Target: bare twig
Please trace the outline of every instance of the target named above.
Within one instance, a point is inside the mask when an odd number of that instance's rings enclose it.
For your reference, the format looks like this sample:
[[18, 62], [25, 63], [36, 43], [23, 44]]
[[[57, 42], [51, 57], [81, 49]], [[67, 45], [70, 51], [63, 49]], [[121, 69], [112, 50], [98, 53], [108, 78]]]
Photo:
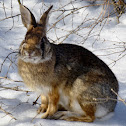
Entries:
[[114, 94], [118, 96], [119, 100], [120, 101], [124, 103], [126, 106], [126, 101], [120, 97], [117, 93], [118, 92], [115, 92], [112, 88], [111, 90]]
[[4, 0], [3, 1], [3, 6], [5, 17], [7, 17], [7, 15], [5, 7]]
[[12, 52], [8, 54], [5, 58], [1, 65], [0, 72], [1, 74], [2, 68], [5, 62], [11, 54], [17, 53], [19, 52]]
[[14, 15], [1, 19], [0, 21], [4, 21], [4, 20], [16, 17], [20, 15], [21, 14], [16, 14], [18, 15]]
[[38, 113], [32, 118], [31, 122], [35, 121], [34, 120], [39, 114]]
[[0, 88], [12, 90], [17, 91], [26, 92], [27, 93], [32, 91], [30, 91], [24, 90], [19, 88], [19, 86], [13, 87], [8, 87], [0, 86]]
[[6, 79], [13, 82], [22, 82], [24, 81], [13, 80], [7, 77], [0, 77], [0, 79]]
[[38, 100], [40, 96], [40, 94], [35, 101], [34, 100], [33, 105], [36, 105]]
[[17, 120], [14, 116], [13, 118], [13, 115], [5, 110], [0, 106], [0, 110], [4, 112], [5, 114], [10, 116], [12, 119]]

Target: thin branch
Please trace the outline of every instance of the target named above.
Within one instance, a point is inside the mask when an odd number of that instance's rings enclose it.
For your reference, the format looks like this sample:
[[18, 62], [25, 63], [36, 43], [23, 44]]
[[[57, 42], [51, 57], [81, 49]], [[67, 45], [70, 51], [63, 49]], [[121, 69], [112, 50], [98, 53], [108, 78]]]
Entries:
[[118, 96], [119, 100], [120, 101], [124, 103], [126, 106], [126, 102], [124, 98], [123, 100], [117, 93], [118, 92], [115, 92], [112, 88], [111, 90], [114, 94]]
[[19, 89], [19, 86], [13, 87], [8, 87], [0, 86], [0, 88], [12, 90], [16, 91], [27, 92], [25, 93], [32, 92], [30, 91]]
[[6, 114], [7, 115], [11, 117], [12, 119], [17, 120], [13, 115], [5, 110], [0, 106], [0, 110]]
[[34, 100], [33, 105], [36, 105], [38, 100], [40, 96], [40, 94], [35, 101]]
[[7, 17], [7, 15], [5, 7], [4, 0], [3, 1], [3, 6], [5, 17]]
[[22, 82], [24, 81], [13, 80], [7, 77], [0, 77], [0, 79], [4, 79], [14, 82]]
[[0, 21], [3, 21], [10, 18], [13, 18], [20, 15], [21, 14], [15, 14], [17, 15], [13, 15], [2, 19]]
[[2, 68], [5, 62], [11, 54], [17, 53], [19, 52], [12, 52], [8, 54], [5, 58], [1, 65], [0, 70], [0, 74], [2, 72]]

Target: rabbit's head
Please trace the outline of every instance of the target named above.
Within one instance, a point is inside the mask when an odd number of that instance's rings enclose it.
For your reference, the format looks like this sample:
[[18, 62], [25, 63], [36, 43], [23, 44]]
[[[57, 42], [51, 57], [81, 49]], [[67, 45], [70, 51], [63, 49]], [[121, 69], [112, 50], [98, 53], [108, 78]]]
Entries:
[[52, 6], [44, 13], [40, 19], [41, 20], [37, 23], [34, 16], [30, 10], [19, 2], [20, 6], [20, 9], [22, 21], [24, 25], [27, 29], [27, 34], [26, 32], [25, 38], [21, 44], [19, 50], [19, 54], [22, 60], [24, 60], [26, 62], [37, 63], [42, 62], [51, 58], [53, 52], [52, 51], [51, 45], [47, 38], [46, 37], [46, 28], [47, 20], [49, 12], [53, 6]]

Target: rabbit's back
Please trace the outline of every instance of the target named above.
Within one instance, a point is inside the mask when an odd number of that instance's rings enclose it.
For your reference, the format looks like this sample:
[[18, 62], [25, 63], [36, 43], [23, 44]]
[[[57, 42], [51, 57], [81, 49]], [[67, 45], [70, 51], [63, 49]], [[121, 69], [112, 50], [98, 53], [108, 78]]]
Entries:
[[100, 59], [98, 57], [88, 50], [80, 46], [71, 44], [63, 44], [55, 45], [53, 44], [55, 52], [56, 58], [55, 68], [58, 67], [62, 66], [66, 67], [69, 71], [70, 72], [74, 71], [73, 72], [74, 75], [74, 72], [78, 74], [77, 76], [81, 76], [79, 75], [90, 73], [90, 71], [98, 71], [96, 72], [100, 74], [98, 75], [104, 75], [109, 82], [117, 82], [117, 80], [115, 76], [108, 66]]
[[[117, 95], [112, 91], [118, 92], [118, 84], [117, 80], [115, 76], [108, 66], [101, 60], [91, 52], [84, 48], [76, 45], [68, 44], [62, 44], [58, 45], [54, 45], [54, 47], [56, 55], [56, 59], [55, 70], [57, 74], [58, 78], [65, 80], [66, 78], [66, 83], [64, 84], [64, 88], [71, 88], [72, 92], [72, 96], [70, 97], [78, 97], [79, 101], [80, 101], [84, 104], [91, 102], [92, 103], [98, 106], [105, 108], [107, 108], [107, 111], [110, 112], [114, 111], [115, 105], [116, 107], [116, 103]], [[64, 70], [65, 72], [65, 73], [63, 72]]]

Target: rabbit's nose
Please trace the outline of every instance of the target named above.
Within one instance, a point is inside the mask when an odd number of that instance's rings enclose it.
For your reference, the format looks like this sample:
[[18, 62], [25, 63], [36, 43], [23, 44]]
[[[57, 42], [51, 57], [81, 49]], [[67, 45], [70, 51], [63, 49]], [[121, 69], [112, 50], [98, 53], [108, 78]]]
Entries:
[[28, 58], [32, 58], [32, 54], [30, 52], [26, 51], [24, 51], [24, 55]]
[[30, 58], [34, 57], [35, 56], [35, 52], [33, 51], [31, 51], [27, 52], [26, 50], [25, 55], [28, 56]]
[[31, 56], [29, 55], [31, 54], [26, 51], [24, 51], [24, 55], [27, 56]]

